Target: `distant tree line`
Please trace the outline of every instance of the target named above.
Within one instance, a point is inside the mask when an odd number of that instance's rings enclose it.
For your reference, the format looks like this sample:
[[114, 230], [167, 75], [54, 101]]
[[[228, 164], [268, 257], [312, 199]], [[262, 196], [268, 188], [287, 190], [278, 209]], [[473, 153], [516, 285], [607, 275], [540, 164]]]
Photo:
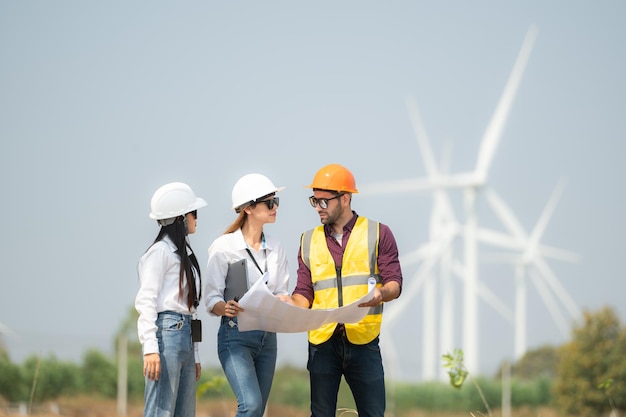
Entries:
[[[626, 331], [613, 309], [606, 307], [596, 312], [585, 312], [583, 322], [573, 329], [571, 341], [559, 347], [546, 346], [530, 351], [512, 366], [512, 407], [554, 406], [564, 414], [588, 417], [626, 412]], [[78, 395], [91, 395], [103, 398], [114, 398], [117, 394], [118, 363], [97, 350], [90, 350], [85, 353], [80, 364], [62, 361], [51, 355], [47, 357], [30, 356], [21, 364], [13, 364], [6, 349], [0, 343], [0, 397], [9, 402], [27, 402], [32, 398], [35, 403]], [[461, 390], [456, 390], [440, 381], [412, 384], [395, 383], [388, 384], [390, 403], [397, 413], [417, 409], [436, 411], [467, 411], [480, 410], [483, 403], [471, 386], [463, 386]], [[309, 404], [308, 374], [305, 369], [286, 367], [277, 370], [269, 402], [307, 409]], [[128, 397], [130, 401], [142, 401], [144, 387], [141, 346], [135, 339], [128, 342]], [[198, 398], [234, 398], [220, 369], [204, 369], [198, 388]], [[495, 409], [501, 406], [502, 391], [500, 379], [501, 370], [491, 378], [479, 377], [478, 381], [490, 406]], [[342, 383], [338, 406], [350, 408], [353, 404], [349, 389]], [[117, 339], [129, 331], [124, 325], [115, 342], [118, 347]]]

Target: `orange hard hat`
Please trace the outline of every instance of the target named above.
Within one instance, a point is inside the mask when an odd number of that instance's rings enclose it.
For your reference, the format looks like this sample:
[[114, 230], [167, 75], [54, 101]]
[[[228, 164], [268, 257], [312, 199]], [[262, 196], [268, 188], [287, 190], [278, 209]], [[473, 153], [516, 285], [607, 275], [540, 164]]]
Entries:
[[348, 169], [341, 165], [337, 164], [329, 164], [320, 169], [316, 174], [309, 188], [341, 192], [354, 193], [358, 193], [353, 174]]

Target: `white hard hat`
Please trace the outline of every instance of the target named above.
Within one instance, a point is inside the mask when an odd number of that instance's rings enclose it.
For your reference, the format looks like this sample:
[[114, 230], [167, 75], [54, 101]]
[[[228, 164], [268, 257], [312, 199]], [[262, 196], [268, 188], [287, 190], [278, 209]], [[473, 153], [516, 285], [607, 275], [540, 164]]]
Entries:
[[279, 192], [286, 187], [276, 187], [269, 178], [261, 174], [255, 173], [244, 175], [239, 179], [234, 186], [232, 192], [232, 207], [235, 211], [239, 212], [241, 208], [251, 204], [258, 199], [267, 195]]
[[151, 200], [151, 212], [148, 216], [152, 219], [159, 220], [174, 218], [198, 209], [207, 205], [205, 200], [197, 197], [193, 190], [187, 184], [179, 182], [173, 182], [164, 185], [155, 191]]

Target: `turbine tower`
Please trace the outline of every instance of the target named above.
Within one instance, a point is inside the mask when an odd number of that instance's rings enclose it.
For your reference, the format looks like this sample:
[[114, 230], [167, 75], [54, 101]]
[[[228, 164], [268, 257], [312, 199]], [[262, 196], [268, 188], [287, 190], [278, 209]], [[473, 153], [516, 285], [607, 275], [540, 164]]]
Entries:
[[[462, 266], [453, 258], [453, 243], [461, 234], [462, 227], [456, 219], [447, 191], [442, 188], [434, 190], [429, 232], [429, 241], [406, 255], [402, 256], [401, 263], [404, 267], [422, 261], [420, 268], [403, 292], [404, 297], [390, 307], [385, 322], [392, 326], [397, 316], [412, 300], [412, 296], [421, 290], [423, 299], [422, 322], [422, 380], [433, 380], [436, 374], [436, 364], [441, 355], [436, 350], [436, 300], [437, 280], [435, 274], [439, 273], [440, 305], [440, 333], [439, 344], [440, 352], [450, 352], [454, 347], [454, 291], [451, 280], [453, 275], [463, 280]], [[415, 101], [409, 97], [407, 104], [408, 111], [429, 177], [435, 177], [441, 174], [436, 162]], [[504, 318], [512, 322], [513, 315], [508, 306], [479, 281], [477, 290], [480, 297]], [[443, 172], [447, 172], [449, 163], [449, 152], [444, 152], [442, 166]], [[439, 378], [445, 381], [448, 377], [444, 368], [440, 368]], [[392, 351], [392, 347], [387, 347], [386, 351]]]
[[476, 165], [473, 171], [450, 175], [442, 174], [421, 179], [410, 179], [374, 184], [365, 187], [361, 186], [361, 193], [382, 193], [445, 189], [462, 189], [464, 194], [465, 222], [463, 233], [464, 239], [464, 248], [463, 276], [464, 284], [463, 347], [467, 369], [475, 372], [479, 369], [478, 356], [478, 313], [477, 304], [478, 286], [477, 239], [478, 223], [476, 213], [476, 202], [478, 193], [487, 183], [488, 173], [499, 142], [515, 96], [537, 35], [536, 27], [531, 26], [526, 36], [502, 95], [498, 103], [481, 141]]
[[[567, 337], [569, 326], [559, 309], [552, 293], [556, 296], [569, 313], [571, 319], [578, 320], [581, 315], [581, 311], [555, 276], [545, 261], [545, 257], [571, 262], [578, 262], [579, 256], [568, 251], [539, 244], [564, 188], [564, 182], [560, 180], [553, 192], [530, 235], [526, 233], [513, 212], [495, 192], [490, 189], [485, 193], [487, 201], [501, 222], [513, 238], [516, 249], [520, 249], [520, 255], [507, 256], [503, 259], [513, 264], [515, 271], [515, 338], [514, 355], [515, 359], [520, 359], [526, 351], [527, 345], [527, 332], [526, 311], [527, 295], [526, 282], [529, 278], [535, 286], [539, 294], [562, 334]], [[500, 247], [511, 245], [501, 238], [496, 240]]]
[[[433, 189], [433, 204], [430, 221], [429, 232], [429, 242], [443, 242], [436, 254], [432, 253], [437, 259], [439, 278], [439, 288], [441, 289], [440, 348], [445, 351], [453, 350], [453, 326], [454, 294], [452, 285], [450, 281], [453, 241], [460, 233], [460, 227], [453, 210], [446, 190], [442, 188]], [[435, 275], [432, 271], [424, 282], [424, 288], [422, 292], [423, 306], [422, 316], [423, 328], [422, 336], [423, 340], [422, 358], [423, 380], [433, 380], [437, 372], [437, 363], [434, 359], [438, 357], [436, 349], [437, 336], [436, 331], [436, 320], [437, 284]], [[444, 153], [442, 164], [442, 170], [440, 170], [434, 156], [426, 130], [423, 125], [417, 105], [410, 97], [407, 101], [407, 107], [411, 123], [413, 127], [428, 178], [433, 179], [448, 171], [449, 159], [448, 153]]]

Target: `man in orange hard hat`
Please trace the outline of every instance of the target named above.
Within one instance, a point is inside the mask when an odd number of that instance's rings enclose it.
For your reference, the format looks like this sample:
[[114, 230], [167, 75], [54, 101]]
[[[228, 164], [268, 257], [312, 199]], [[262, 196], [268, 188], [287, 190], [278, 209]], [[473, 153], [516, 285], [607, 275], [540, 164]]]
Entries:
[[351, 209], [352, 194], [358, 193], [353, 175], [347, 168], [337, 164], [331, 164], [319, 169], [309, 187], [314, 191], [309, 201], [319, 214], [322, 225], [302, 234], [298, 259], [297, 284], [291, 296], [286, 301], [301, 307], [315, 309], [327, 309], [340, 307], [352, 303], [368, 293], [370, 284], [375, 286], [373, 299], [359, 306], [369, 308], [368, 314], [358, 323], [330, 323], [308, 333], [309, 349], [307, 368], [310, 374], [311, 394], [311, 417], [335, 417], [338, 391], [343, 374], [352, 392], [359, 417], [383, 417], [386, 404], [383, 366], [379, 346], [379, 337], [382, 320], [383, 302], [388, 302], [400, 296], [402, 285], [402, 275], [395, 238], [388, 226], [361, 216]]

